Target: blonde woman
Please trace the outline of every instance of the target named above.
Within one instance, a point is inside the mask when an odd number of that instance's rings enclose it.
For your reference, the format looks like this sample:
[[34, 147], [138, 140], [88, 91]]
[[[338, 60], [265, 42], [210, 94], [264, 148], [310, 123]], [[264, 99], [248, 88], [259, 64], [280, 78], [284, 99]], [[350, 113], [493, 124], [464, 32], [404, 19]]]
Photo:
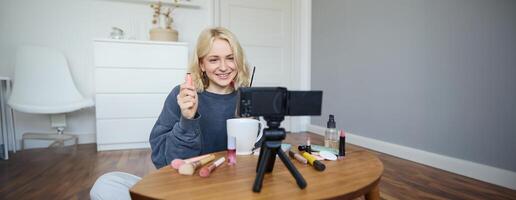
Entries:
[[227, 149], [226, 119], [234, 117], [237, 98], [236, 88], [249, 85], [249, 70], [241, 47], [234, 34], [222, 27], [206, 29], [200, 34], [190, 67], [192, 83], [185, 82], [173, 89], [165, 102], [164, 108], [151, 133], [150, 140], [152, 151], [152, 160], [158, 169], [166, 165], [176, 158], [186, 158]]
[[[241, 46], [233, 33], [222, 27], [206, 29], [200, 33], [189, 69], [190, 75], [186, 76], [184, 83], [174, 88], [167, 97], [162, 111], [151, 132], [150, 141], [152, 152], [152, 160], [157, 169], [170, 164], [174, 158], [186, 158], [227, 149], [226, 119], [234, 117], [237, 99], [236, 90], [240, 87], [245, 87], [249, 85], [250, 77], [249, 69]], [[90, 193], [91, 199], [118, 199], [122, 198], [130, 199], [128, 190], [141, 178], [122, 172], [112, 172], [102, 176], [97, 180]]]

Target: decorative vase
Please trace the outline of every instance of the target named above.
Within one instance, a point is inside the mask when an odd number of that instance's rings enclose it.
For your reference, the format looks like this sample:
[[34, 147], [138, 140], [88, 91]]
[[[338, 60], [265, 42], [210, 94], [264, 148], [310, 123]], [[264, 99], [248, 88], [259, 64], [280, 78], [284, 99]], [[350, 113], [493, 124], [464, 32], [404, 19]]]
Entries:
[[157, 41], [178, 41], [178, 33], [176, 30], [172, 29], [167, 29], [161, 28], [157, 27], [159, 28], [152, 28], [150, 31], [150, 40]]

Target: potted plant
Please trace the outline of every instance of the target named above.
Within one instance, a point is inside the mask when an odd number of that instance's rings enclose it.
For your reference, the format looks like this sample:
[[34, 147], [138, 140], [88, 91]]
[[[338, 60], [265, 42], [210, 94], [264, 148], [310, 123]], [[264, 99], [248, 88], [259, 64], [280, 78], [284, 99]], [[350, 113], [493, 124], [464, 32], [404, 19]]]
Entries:
[[[175, 0], [175, 7], [166, 7], [162, 6], [161, 1], [159, 1], [150, 5], [154, 11], [152, 23], [154, 27], [150, 31], [150, 40], [161, 41], [178, 41], [178, 32], [172, 28], [173, 19], [172, 14], [173, 10], [177, 7], [177, 0]], [[165, 27], [163, 29], [160, 19], [163, 18]]]

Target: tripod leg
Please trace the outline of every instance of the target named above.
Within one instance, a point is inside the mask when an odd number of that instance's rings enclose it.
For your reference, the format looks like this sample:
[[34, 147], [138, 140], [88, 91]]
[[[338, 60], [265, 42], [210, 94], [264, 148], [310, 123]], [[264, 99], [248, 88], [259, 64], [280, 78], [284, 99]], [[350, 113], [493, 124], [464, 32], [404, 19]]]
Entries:
[[301, 189], [303, 189], [308, 185], [303, 177], [295, 167], [292, 162], [288, 159], [285, 153], [280, 149], [277, 152], [278, 155], [287, 168], [295, 179], [298, 185]]
[[260, 163], [265, 161], [264, 156], [264, 152], [267, 148], [265, 144], [265, 140], [264, 143], [263, 141], [260, 149], [259, 159], [257, 163], [256, 172], [258, 172], [260, 164]]
[[265, 173], [268, 159], [270, 155], [270, 150], [269, 148], [265, 148], [260, 156], [260, 157], [257, 174], [255, 180], [253, 187], [253, 191], [256, 192], [260, 192], [262, 185], [263, 180]]
[[277, 149], [279, 148], [269, 148], [270, 150], [270, 156], [269, 154], [267, 163], [266, 172], [271, 173], [273, 170], [275, 162], [277, 152], [282, 151]]

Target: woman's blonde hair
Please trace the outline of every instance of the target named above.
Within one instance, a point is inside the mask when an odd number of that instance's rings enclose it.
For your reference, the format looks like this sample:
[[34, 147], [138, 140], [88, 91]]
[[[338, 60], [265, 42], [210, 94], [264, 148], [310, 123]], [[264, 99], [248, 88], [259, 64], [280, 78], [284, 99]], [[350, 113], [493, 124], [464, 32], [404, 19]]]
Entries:
[[192, 76], [193, 82], [198, 92], [204, 91], [209, 85], [209, 80], [205, 73], [201, 69], [200, 63], [201, 63], [203, 58], [209, 53], [214, 43], [215, 39], [220, 39], [224, 40], [228, 42], [232, 50], [233, 55], [237, 70], [237, 74], [233, 81], [233, 86], [235, 90], [241, 87], [249, 87], [250, 78], [249, 67], [247, 62], [242, 48], [235, 35], [227, 29], [222, 27], [215, 27], [213, 28], [208, 28], [202, 31], [198, 38], [196, 48], [194, 52], [190, 63], [189, 70]]

